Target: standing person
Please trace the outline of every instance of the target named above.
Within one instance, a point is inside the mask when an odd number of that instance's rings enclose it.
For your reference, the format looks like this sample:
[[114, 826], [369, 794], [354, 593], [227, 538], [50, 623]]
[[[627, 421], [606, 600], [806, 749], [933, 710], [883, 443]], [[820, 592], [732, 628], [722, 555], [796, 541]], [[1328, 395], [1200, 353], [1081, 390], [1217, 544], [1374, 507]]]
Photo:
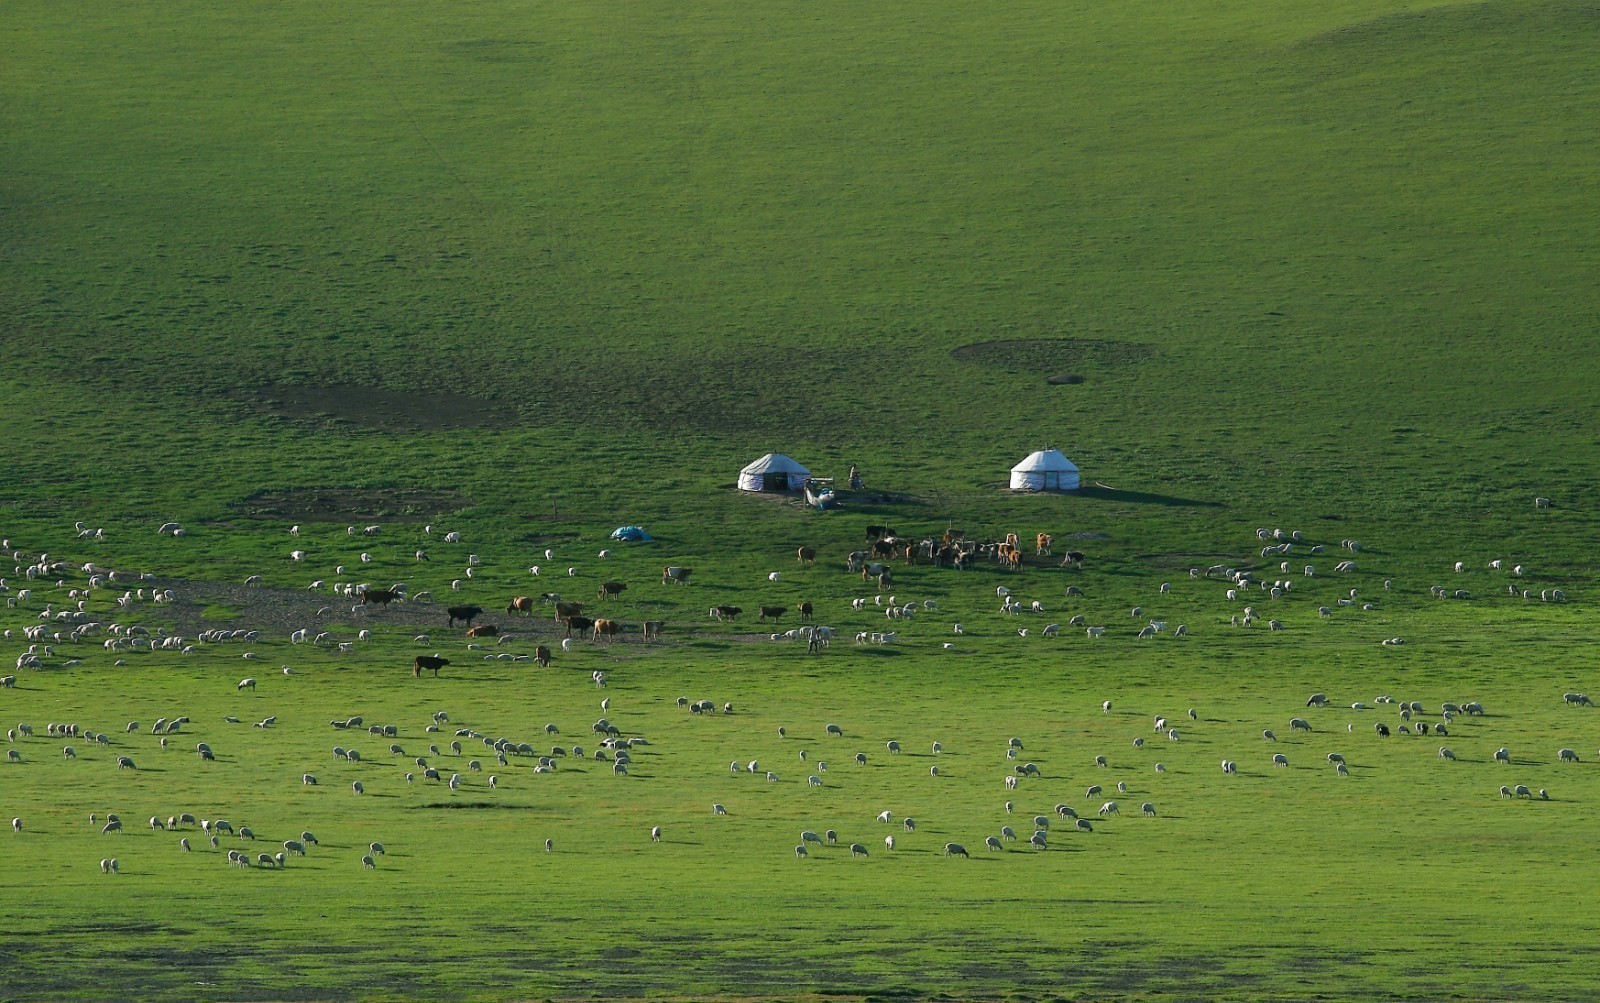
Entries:
[[854, 491], [858, 491], [862, 489], [862, 481], [856, 465], [852, 464], [849, 469], [848, 481], [850, 489]]

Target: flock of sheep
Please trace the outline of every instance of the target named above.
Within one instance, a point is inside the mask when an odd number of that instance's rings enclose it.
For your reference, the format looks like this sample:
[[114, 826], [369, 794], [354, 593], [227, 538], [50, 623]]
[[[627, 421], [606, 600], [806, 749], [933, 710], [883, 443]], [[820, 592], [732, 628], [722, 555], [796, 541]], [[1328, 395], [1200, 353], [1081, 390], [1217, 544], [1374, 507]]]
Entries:
[[[1058, 764], [1048, 772], [1026, 754], [1027, 744], [1017, 737], [995, 751], [993, 772], [985, 775], [966, 765], [954, 776], [943, 769], [945, 745], [930, 739], [925, 782], [995, 784], [994, 816], [987, 819], [943, 819], [921, 831], [940, 833], [924, 848], [918, 821], [890, 805], [874, 815], [877, 825], [900, 825], [881, 839], [885, 853], [929, 848], [947, 857], [968, 857], [968, 843], [996, 853], [1024, 837], [1034, 852], [1049, 851], [1052, 834], [1092, 834], [1097, 823], [1124, 824], [1120, 796], [1146, 797], [1167, 771], [1155, 749], [1216, 729], [1191, 707], [1180, 719], [1159, 714], [1136, 716], [1154, 723], [1150, 730], [1131, 726], [1124, 739], [1146, 780], [1122, 772], [1119, 779], [1085, 784], [1078, 778], [1084, 815], [1065, 796], [1070, 770]], [[34, 622], [19, 630], [5, 629], [5, 638], [27, 644], [16, 660], [17, 671], [73, 667], [81, 659], [65, 655], [77, 645], [97, 643], [120, 660], [136, 651], [188, 653], [229, 644], [244, 645], [243, 659], [257, 658], [256, 648], [272, 642], [258, 629], [208, 630], [189, 638], [134, 622], [142, 609], [155, 611], [175, 598], [171, 590], [155, 587], [153, 575], [123, 573], [86, 562], [25, 553], [0, 540], [14, 559], [13, 585], [0, 578], [0, 591], [9, 607], [33, 613]], [[1367, 596], [1356, 568], [1360, 542], [1346, 539], [1339, 546], [1348, 555], [1325, 576], [1309, 561], [1322, 555], [1324, 546], [1305, 543], [1301, 533], [1262, 529], [1255, 533], [1267, 568], [1195, 567], [1180, 584], [1162, 583], [1144, 606], [1133, 607], [1134, 638], [1186, 637], [1189, 626], [1159, 612], [1161, 605], [1186, 592], [1216, 594], [1220, 614], [1212, 621], [1246, 628], [1264, 620], [1269, 630], [1280, 630], [1299, 613], [1317, 612], [1304, 624], [1375, 611], [1397, 586], [1387, 578]], [[1506, 745], [1480, 755], [1471, 754], [1493, 733], [1483, 707], [1474, 701], [1425, 703], [1379, 696], [1370, 703], [1355, 700], [1333, 721], [1335, 703], [1319, 692], [1307, 700], [1307, 709], [1283, 722], [1262, 722], [1260, 751], [1237, 748], [1221, 760], [1221, 773], [1232, 777], [1256, 762], [1267, 772], [1289, 769], [1297, 758], [1280, 746], [1278, 727], [1287, 727], [1286, 737], [1305, 746], [1313, 736], [1338, 747], [1315, 752], [1330, 776], [1349, 778], [1354, 770], [1380, 769], [1388, 750], [1418, 736], [1445, 741], [1435, 753], [1441, 762], [1458, 764], [1475, 759], [1491, 765], [1544, 769], [1545, 761], [1514, 757]], [[628, 736], [604, 716], [590, 727], [596, 744], [539, 746], [525, 739], [488, 735], [464, 726], [444, 735], [449, 718], [441, 711], [422, 727], [428, 755], [411, 755], [401, 744], [397, 725], [367, 725], [359, 716], [330, 722], [335, 731], [368, 734], [387, 747], [387, 756], [415, 766], [392, 783], [438, 784], [454, 793], [483, 773], [482, 789], [497, 790], [500, 776], [526, 766], [533, 774], [555, 772], [562, 763], [588, 759], [613, 776], [627, 776], [634, 753], [650, 747], [644, 736]], [[893, 593], [852, 599], [849, 614], [879, 614], [894, 630], [863, 629], [854, 634], [858, 643], [890, 644], [919, 635], [918, 628], [942, 619], [943, 649], [956, 649], [973, 630], [940, 611], [940, 603]], [[1092, 601], [1077, 578], [1058, 599], [1023, 599], [1004, 583], [993, 588], [1000, 618], [1011, 623], [1034, 618], [1049, 620], [1045, 625], [1008, 627], [1020, 636], [1056, 637], [1066, 624], [1093, 640], [1107, 635], [1107, 625], [1087, 622]], [[45, 737], [96, 746], [123, 745], [149, 736], [146, 750], [165, 752], [181, 747], [192, 724], [186, 716], [161, 718], [145, 729], [136, 721], [122, 725], [120, 738], [75, 724], [48, 724]], [[849, 770], [869, 764], [866, 751], [844, 752], [830, 774], [824, 748], [848, 748], [843, 727], [828, 723], [819, 747], [789, 740], [809, 788], [848, 786]], [[199, 819], [187, 812], [149, 816], [149, 829], [183, 833], [173, 845], [183, 852], [194, 852], [193, 827], [199, 825], [202, 849], [222, 850], [222, 837], [254, 844], [256, 832], [223, 819]], [[842, 845], [853, 859], [870, 857], [863, 833], [871, 819], [839, 819], [801, 831], [793, 855], [807, 860], [814, 851]], [[308, 829], [281, 840], [282, 850], [250, 853], [231, 847], [224, 857], [230, 866], [281, 869], [319, 843]], [[349, 580], [358, 564], [370, 562], [370, 552], [362, 551], [355, 563], [335, 566], [336, 581], [316, 580], [310, 586], [349, 600], [370, 586]], [[324, 641], [347, 653], [372, 637], [368, 629], [343, 642], [309, 625], [291, 632], [288, 644]], [[1523, 776], [1498, 787], [1501, 798], [1550, 799], [1541, 774], [1537, 782]], [[8, 731], [10, 763], [24, 762], [26, 749], [39, 746], [32, 726], [23, 722]], [[1514, 583], [1528, 572], [1521, 564], [1507, 569], [1496, 559], [1484, 571], [1508, 576], [1508, 593], [1528, 600], [1536, 595]], [[774, 640], [803, 639], [823, 643], [835, 635], [835, 628], [815, 626], [769, 636]], [[733, 761], [728, 772], [757, 775], [769, 783], [781, 783], [779, 772], [756, 761]], [[1106, 771], [1116, 756], [1110, 748], [1082, 759], [1084, 771]], [[899, 737], [882, 737], [882, 763], [894, 764], [905, 750]], [[678, 698], [677, 705], [697, 715], [716, 717], [717, 703]], [[122, 831], [120, 816], [92, 814], [89, 821], [105, 835]], [[1429, 594], [1442, 599], [1470, 600], [1471, 591], [1433, 585]], [[385, 849], [373, 841], [359, 857], [360, 866], [373, 870]], [[341, 744], [332, 747], [336, 762], [361, 763], [362, 754]], [[1129, 818], [1160, 819], [1154, 800], [1142, 800]], [[113, 756], [117, 769], [138, 770], [130, 748]], [[198, 761], [216, 761], [211, 742], [199, 741], [193, 750]], [[1565, 747], [1554, 753], [1554, 764], [1581, 760], [1577, 751]], [[348, 536], [369, 538], [381, 532], [380, 526], [350, 527]], [[256, 675], [237, 681], [237, 691], [256, 691], [262, 686]], [[107, 856], [99, 861], [102, 873], [120, 873], [119, 859]], [[1568, 692], [1564, 703], [1577, 707], [1591, 705], [1586, 694]], [[471, 579], [482, 560], [467, 554], [462, 578]], [[350, 780], [352, 797], [365, 795], [371, 778]], [[1107, 699], [1099, 708], [1104, 715], [1132, 715]], [[114, 612], [91, 604], [108, 593], [116, 594]], [[711, 804], [714, 818], [732, 815], [722, 799]], [[72, 761], [80, 757], [75, 745], [63, 744], [58, 754]], [[297, 774], [301, 785], [321, 783], [309, 768]], [[1545, 589], [1538, 598], [1564, 602], [1564, 591]], [[256, 728], [271, 729], [278, 723], [275, 715], [251, 722]], [[182, 537], [183, 527], [167, 523], [161, 534]], [[721, 721], [738, 720], [729, 704], [722, 704]], [[561, 732], [551, 723], [540, 738], [547, 743]], [[663, 841], [661, 825], [649, 830], [650, 842]], [[104, 531], [82, 533], [80, 539], [104, 540]], [[296, 546], [289, 559], [302, 562], [308, 554]], [[607, 685], [604, 671], [591, 676], [599, 689]], [[13, 687], [16, 676], [0, 677], [0, 687]], [[1466, 574], [1467, 564], [1458, 561], [1450, 574]], [[24, 832], [24, 819], [13, 818], [13, 832]], [[452, 532], [442, 539], [459, 544], [460, 535]], [[428, 552], [418, 549], [414, 559], [428, 561]], [[350, 615], [361, 616], [364, 605], [357, 602]], [[1403, 643], [1401, 638], [1384, 638], [1385, 646]], [[1050, 613], [1071, 613], [1058, 623]], [[505, 660], [506, 654], [484, 654], [485, 658]], [[855, 830], [841, 840], [839, 829]], [[469, 642], [468, 651], [487, 647]], [[243, 723], [230, 714], [227, 724]], [[965, 842], [942, 838], [958, 834]], [[391, 587], [404, 594], [404, 583]]]

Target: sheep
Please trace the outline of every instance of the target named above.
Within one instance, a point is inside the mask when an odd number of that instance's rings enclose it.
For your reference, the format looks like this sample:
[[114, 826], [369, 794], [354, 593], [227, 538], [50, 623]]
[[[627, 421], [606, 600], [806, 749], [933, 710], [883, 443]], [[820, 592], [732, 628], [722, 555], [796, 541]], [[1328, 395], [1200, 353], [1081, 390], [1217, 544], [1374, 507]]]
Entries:
[[1221, 769], [1226, 774], [1232, 774], [1236, 773], [1237, 767], [1235, 761], [1224, 759], [1221, 763]]
[[1108, 759], [1103, 755], [1098, 755], [1094, 757], [1094, 764], [1099, 767], [1104, 768], [1108, 766]]
[[1502, 785], [1499, 789], [1500, 798], [1513, 798], [1511, 787]]
[[809, 857], [808, 856], [807, 848], [803, 845], [796, 845], [794, 848], [794, 852], [797, 859]]
[[1018, 777], [1011, 775], [1004, 778], [1006, 787], [1009, 789], [1016, 789], [1018, 785]]
[[1337, 775], [1342, 776], [1349, 776], [1349, 771], [1347, 765], [1342, 761], [1335, 764], [1335, 770]]
[[1525, 785], [1518, 784], [1514, 789], [1514, 795], [1518, 797], [1528, 797], [1531, 801], [1532, 794], [1529, 788]]
[[825, 733], [826, 735], [843, 737], [843, 731], [841, 727], [836, 724], [827, 724], [825, 727]]
[[127, 756], [117, 756], [116, 761], [118, 769], [131, 769], [138, 770], [132, 758]]
[[1271, 729], [1267, 729], [1262, 732], [1263, 739], [1269, 741], [1274, 742], [1278, 741], [1275, 734]]
[[650, 831], [650, 839], [652, 843], [657, 843], [661, 841], [662, 835], [662, 831], [660, 826], [653, 826]]
[[1456, 757], [1453, 751], [1447, 747], [1441, 747], [1438, 751], [1439, 759], [1450, 761], [1455, 761]]
[[950, 842], [945, 844], [944, 849], [944, 853], [945, 857], [958, 856], [965, 858], [969, 857], [968, 851], [961, 844]]
[[1291, 731], [1303, 731], [1310, 732], [1312, 729], [1308, 721], [1302, 718], [1291, 718], [1290, 723]]
[[1594, 704], [1586, 694], [1570, 692], [1563, 694], [1563, 699], [1566, 704], [1570, 706], [1593, 706]]
[[1339, 752], [1327, 753], [1326, 761], [1331, 764], [1341, 764], [1345, 762], [1344, 758]]
[[894, 740], [888, 740], [886, 744], [887, 751], [892, 754], [897, 754], [901, 752], [901, 746], [899, 742]]
[[1580, 762], [1578, 754], [1573, 750], [1569, 748], [1562, 748], [1558, 753], [1559, 760], [1565, 762]]
[[238, 682], [236, 689], [240, 690], [249, 689], [255, 690], [256, 686], [256, 680], [252, 677], [246, 677]]
[[852, 858], [859, 857], [865, 858], [869, 856], [866, 847], [858, 843], [851, 843], [849, 847]]
[[1180, 732], [1176, 729], [1170, 729], [1167, 733], [1167, 738], [1171, 741], [1180, 741]]
[[1039, 850], [1046, 850], [1048, 838], [1046, 833], [1042, 830], [1033, 833], [1030, 839], [1030, 845]]
[[1493, 761], [1510, 764], [1511, 760], [1507, 747], [1501, 747], [1494, 752], [1493, 757]]
[[1104, 636], [1106, 629], [1104, 626], [1091, 626], [1086, 629], [1086, 636], [1091, 639], [1098, 639]]
[[1144, 816], [1149, 817], [1155, 817], [1157, 813], [1153, 803], [1146, 802], [1141, 805], [1141, 811]]
[[1084, 795], [1085, 799], [1090, 799], [1102, 793], [1102, 788], [1099, 784], [1088, 786]]
[[1287, 768], [1289, 765], [1288, 759], [1286, 755], [1279, 753], [1272, 756], [1272, 763], [1274, 767], [1282, 767]]
[[1098, 814], [1103, 817], [1112, 814], [1120, 814], [1119, 804], [1115, 801], [1107, 801], [1100, 808]]

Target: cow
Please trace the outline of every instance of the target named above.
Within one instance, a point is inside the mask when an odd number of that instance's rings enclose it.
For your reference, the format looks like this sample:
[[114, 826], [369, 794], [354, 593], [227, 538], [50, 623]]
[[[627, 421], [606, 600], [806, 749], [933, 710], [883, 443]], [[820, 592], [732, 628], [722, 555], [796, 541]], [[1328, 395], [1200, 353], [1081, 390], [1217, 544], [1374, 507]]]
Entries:
[[679, 584], [688, 584], [692, 569], [687, 567], [667, 566], [662, 570], [662, 584], [674, 583]]
[[491, 624], [487, 624], [469, 628], [466, 635], [470, 638], [495, 637], [499, 634], [498, 626]]
[[797, 549], [798, 561], [803, 564], [810, 564], [815, 563], [816, 557], [816, 552], [815, 548], [808, 546], [803, 546]]
[[895, 531], [891, 526], [884, 525], [866, 527], [866, 539], [871, 540], [878, 540], [887, 537], [894, 537]]
[[453, 626], [458, 619], [470, 628], [473, 619], [483, 614], [484, 610], [480, 607], [473, 605], [468, 606], [454, 606], [446, 608], [449, 619], [449, 626]]
[[887, 537], [873, 542], [871, 546], [871, 551], [875, 557], [881, 557], [885, 558], [893, 556], [896, 550], [897, 542], [893, 537]]
[[439, 670], [442, 666], [450, 664], [449, 660], [436, 655], [420, 655], [415, 658], [413, 669], [413, 677], [421, 678], [424, 669], [431, 669], [434, 676], [438, 676]]
[[813, 603], [809, 601], [806, 601], [796, 604], [796, 608], [802, 620], [812, 620], [814, 611]]
[[1063, 567], [1070, 566], [1080, 570], [1083, 568], [1084, 563], [1086, 556], [1083, 552], [1075, 550], [1068, 550], [1061, 565]]
[[564, 637], [568, 638], [572, 637], [574, 632], [586, 632], [592, 629], [596, 621], [588, 617], [573, 615], [565, 619], [566, 630]]
[[727, 605], [721, 605], [711, 608], [709, 614], [711, 619], [719, 620], [730, 620], [735, 618], [742, 613], [742, 608], [737, 606]]
[[526, 596], [520, 596], [512, 599], [508, 604], [506, 608], [506, 613], [509, 614], [516, 612], [531, 616], [533, 611], [534, 601], [532, 597]]
[[782, 606], [760, 606], [759, 611], [758, 622], [770, 619], [777, 621], [786, 611], [786, 607]]
[[539, 645], [536, 649], [534, 657], [535, 662], [541, 667], [545, 668], [549, 667], [551, 660], [551, 651], [547, 646]]
[[869, 562], [862, 565], [861, 570], [863, 581], [868, 581], [871, 577], [880, 575], [888, 570], [888, 566], [880, 562]]
[[375, 603], [385, 606], [392, 602], [400, 600], [404, 597], [398, 590], [364, 589], [360, 593], [360, 600], [361, 604]]
[[643, 622], [643, 639], [647, 641], [655, 640], [659, 640], [662, 628], [664, 627], [664, 621], [658, 620], [648, 620]]
[[603, 600], [613, 598], [623, 592], [627, 587], [625, 583], [614, 581], [608, 581], [601, 584], [597, 591], [597, 597]]
[[1040, 532], [1036, 538], [1036, 556], [1052, 556], [1052, 551], [1053, 537], [1049, 534]]
[[594, 621], [592, 639], [598, 641], [602, 636], [613, 638], [621, 633], [622, 627], [620, 621], [601, 618]]
[[847, 557], [847, 571], [851, 573], [855, 573], [860, 571], [868, 556], [867, 551], [853, 551]]
[[564, 621], [579, 614], [583, 608], [583, 604], [578, 602], [563, 602], [559, 601], [555, 603], [556, 621]]

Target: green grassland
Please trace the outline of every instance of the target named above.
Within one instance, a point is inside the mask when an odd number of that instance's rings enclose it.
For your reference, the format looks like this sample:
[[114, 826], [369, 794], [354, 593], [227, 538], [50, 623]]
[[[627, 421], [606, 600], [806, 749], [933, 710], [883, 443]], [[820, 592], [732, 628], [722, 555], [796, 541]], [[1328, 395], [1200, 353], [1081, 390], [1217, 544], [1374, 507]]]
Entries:
[[[1599, 726], [1560, 694], [1592, 688], [1597, 487], [1594, 332], [1600, 313], [1599, 16], [1578, 2], [1100, 5], [611, 3], [18, 3], [0, 19], [0, 534], [9, 539], [6, 663], [89, 583], [84, 563], [157, 577], [90, 593], [89, 618], [178, 632], [259, 628], [259, 639], [160, 653], [66, 641], [0, 693], [0, 719], [32, 725], [0, 768], [0, 810], [24, 825], [1, 841], [0, 997], [29, 999], [743, 997], [1592, 999]], [[843, 560], [882, 521], [910, 533], [1055, 534], [1057, 554], [1012, 571], [896, 567], [895, 597], [937, 606], [891, 624]], [[554, 590], [587, 601], [605, 579], [624, 580], [621, 640], [557, 650], [551, 668], [499, 659], [560, 638], [544, 606], [528, 624], [499, 613], [511, 596]], [[832, 477], [859, 463], [871, 489], [832, 514], [731, 490], [739, 466], [775, 448]], [[587, 745], [602, 697], [623, 733], [647, 737], [627, 777], [590, 758], [498, 763], [476, 738], [434, 757], [458, 727], [541, 747]], [[253, 826], [265, 851], [309, 828], [321, 842], [282, 870], [230, 868], [199, 832], [152, 831], [145, 820], [184, 812]], [[1288, 596], [1253, 603], [1286, 629], [1233, 628], [1216, 563], [1286, 578], [1254, 530], [1301, 530]], [[1003, 493], [1008, 466], [1047, 443], [1076, 460], [1088, 489], [1056, 498]], [[757, 605], [806, 601], [842, 636], [814, 657], [752, 622]], [[1402, 721], [1377, 698], [1485, 703], [1442, 739], [1373, 734]], [[473, 651], [441, 610], [452, 599], [480, 604], [517, 639]], [[434, 595], [362, 614], [327, 586], [361, 580]], [[1067, 832], [1053, 806], [1092, 815], [1119, 780], [1121, 813]], [[464, 779], [458, 791], [404, 775], [417, 754]], [[1007, 791], [1010, 737], [1043, 772]], [[658, 542], [601, 549], [619, 523], [644, 524]], [[437, 650], [453, 660], [440, 678], [411, 679], [411, 658]], [[794, 857], [800, 830], [830, 828], [843, 842]], [[396, 740], [328, 726], [352, 715], [400, 729]], [[297, 627], [326, 630], [354, 651], [288, 643]], [[1150, 617], [1188, 625], [1190, 637], [1133, 638]], [[50, 721], [107, 733], [110, 745], [46, 735]], [[997, 584], [1049, 613], [1004, 617]], [[1108, 635], [1038, 633], [1079, 613]], [[1053, 818], [1048, 851], [1024, 847], [1037, 813]], [[689, 715], [676, 698], [733, 703], [733, 714]], [[658, 585], [667, 563], [693, 566], [694, 585]], [[191, 717], [163, 751], [150, 721]], [[895, 645], [851, 644], [856, 632], [899, 628]], [[1009, 822], [1023, 838], [994, 853], [982, 841]], [[1501, 799], [1498, 787], [1521, 782], [1550, 799]], [[719, 602], [747, 608], [733, 625], [706, 620]], [[1083, 572], [1056, 566], [1068, 545], [1091, 555]], [[1156, 713], [1178, 719], [1179, 742], [1150, 730]], [[667, 621], [661, 644], [640, 641], [642, 619]], [[27, 580], [41, 553], [68, 567]]]

